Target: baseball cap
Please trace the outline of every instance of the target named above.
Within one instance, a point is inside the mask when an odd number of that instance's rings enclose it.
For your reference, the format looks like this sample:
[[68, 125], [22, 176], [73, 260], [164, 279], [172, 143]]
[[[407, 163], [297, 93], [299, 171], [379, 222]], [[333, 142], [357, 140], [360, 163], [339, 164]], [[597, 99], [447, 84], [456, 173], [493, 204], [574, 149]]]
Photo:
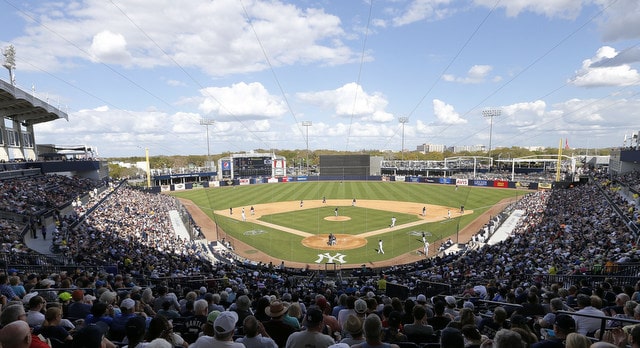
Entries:
[[212, 325], [220, 314], [221, 312], [217, 310], [214, 310], [210, 312], [207, 317], [207, 322], [211, 324]]
[[363, 299], [359, 299], [355, 301], [354, 306], [354, 310], [358, 313], [360, 314], [365, 313], [368, 307], [366, 301], [362, 300]]
[[557, 315], [554, 323], [557, 327], [566, 331], [574, 331], [576, 326], [575, 321], [571, 316], [564, 314], [559, 314], [561, 315]]
[[230, 311], [222, 311], [214, 321], [214, 329], [216, 333], [221, 334], [226, 334], [231, 332], [235, 330], [235, 326], [238, 320], [238, 316], [236, 312]]
[[84, 291], [79, 289], [72, 291], [72, 297], [74, 301], [82, 301], [82, 300], [84, 296]]
[[121, 308], [132, 309], [135, 307], [135, 302], [134, 300], [130, 298], [127, 298], [123, 300], [120, 305]]
[[68, 292], [65, 291], [65, 292], [60, 293], [58, 296], [59, 299], [63, 302], [69, 301], [72, 297], [72, 295]]
[[445, 302], [449, 305], [456, 305], [456, 301], [455, 297], [451, 296], [446, 296], [445, 298]]
[[327, 299], [323, 297], [316, 299], [316, 305], [322, 310], [326, 309], [329, 305]]
[[323, 312], [316, 308], [312, 308], [308, 310], [306, 315], [306, 319], [309, 324], [316, 324], [322, 322], [323, 318]]
[[423, 294], [419, 294], [416, 299], [416, 302], [423, 304], [427, 302], [426, 296]]

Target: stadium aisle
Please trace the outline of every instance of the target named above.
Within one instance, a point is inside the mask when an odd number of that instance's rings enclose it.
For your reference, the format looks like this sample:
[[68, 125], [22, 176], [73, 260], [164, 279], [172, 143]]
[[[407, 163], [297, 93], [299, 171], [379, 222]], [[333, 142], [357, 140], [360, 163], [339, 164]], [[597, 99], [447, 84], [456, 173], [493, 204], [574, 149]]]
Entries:
[[42, 238], [40, 231], [37, 232], [37, 239], [32, 238], [31, 233], [28, 231], [24, 236], [24, 241], [26, 246], [42, 254], [49, 255], [54, 254], [50, 249], [52, 246], [53, 236], [55, 228], [55, 224], [51, 223], [48, 218], [46, 221], [47, 225], [47, 235], [46, 240]]

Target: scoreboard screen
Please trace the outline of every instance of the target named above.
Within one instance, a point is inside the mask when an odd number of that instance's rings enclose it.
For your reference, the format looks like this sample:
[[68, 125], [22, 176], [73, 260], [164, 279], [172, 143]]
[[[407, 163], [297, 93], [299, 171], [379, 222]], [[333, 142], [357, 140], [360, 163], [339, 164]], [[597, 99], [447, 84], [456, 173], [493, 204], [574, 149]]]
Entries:
[[257, 177], [261, 176], [272, 177], [272, 157], [233, 157], [233, 165], [234, 177]]

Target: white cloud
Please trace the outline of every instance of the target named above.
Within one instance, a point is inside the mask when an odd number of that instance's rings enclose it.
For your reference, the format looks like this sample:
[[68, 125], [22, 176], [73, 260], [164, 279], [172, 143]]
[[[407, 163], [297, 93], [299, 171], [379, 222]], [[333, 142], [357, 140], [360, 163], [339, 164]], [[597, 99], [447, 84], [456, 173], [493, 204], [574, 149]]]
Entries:
[[[450, 82], [456, 82], [466, 84], [474, 84], [481, 83], [485, 81], [487, 77], [493, 69], [493, 67], [489, 65], [474, 65], [467, 71], [467, 76], [463, 77], [457, 77], [453, 75], [447, 74], [443, 75], [443, 80]], [[500, 77], [493, 77], [492, 81], [500, 80]]]
[[131, 56], [127, 49], [127, 43], [125, 38], [123, 35], [106, 30], [105, 30], [98, 33], [94, 36], [89, 50], [91, 54], [91, 59], [94, 61], [109, 64], [115, 64], [128, 65], [131, 61]]
[[[504, 8], [508, 17], [516, 17], [524, 12], [530, 12], [546, 16], [552, 18], [554, 17], [570, 19], [574, 19], [580, 14], [584, 1], [582, 0], [511, 0], [507, 1], [502, 1], [498, 3], [498, 8]], [[484, 6], [492, 9], [496, 4], [496, 0], [474, 0], [474, 4]]]
[[640, 3], [636, 0], [619, 0], [614, 2], [606, 0], [596, 0], [601, 6], [606, 8], [602, 18], [598, 18], [604, 41], [634, 40], [640, 37], [640, 27], [638, 24], [638, 13], [640, 13]]
[[604, 46], [599, 49], [593, 58], [584, 60], [581, 68], [569, 82], [575, 85], [582, 87], [622, 86], [636, 85], [640, 83], [640, 75], [637, 70], [632, 68], [627, 64], [623, 64], [616, 66], [599, 66], [599, 62], [606, 61], [611, 62], [616, 55], [618, 54], [614, 48], [608, 46]]
[[412, 0], [408, 6], [399, 13], [396, 13], [392, 20], [393, 26], [402, 26], [426, 19], [432, 20], [444, 18], [449, 11], [444, 7], [450, 4], [452, 0]]
[[333, 110], [338, 117], [353, 117], [362, 121], [383, 122], [388, 122], [393, 120], [394, 116], [384, 110], [387, 106], [388, 102], [382, 94], [378, 93], [369, 94], [364, 91], [361, 86], [354, 83], [348, 83], [334, 90], [328, 90], [316, 92], [297, 93], [298, 99], [324, 108]]
[[[150, 68], [160, 66], [174, 66], [176, 62], [185, 67], [196, 67], [213, 76], [218, 76], [263, 70], [273, 66], [314, 62], [319, 64], [334, 65], [353, 61], [358, 56], [342, 43], [344, 34], [340, 19], [317, 8], [302, 8], [276, 1], [246, 1], [242, 3], [234, 0], [192, 0], [187, 7], [183, 3], [167, 0], [154, 1], [153, 7], [162, 10], [150, 11], [148, 2], [119, 3], [85, 0], [80, 2], [61, 2], [44, 4], [36, 15], [39, 22], [28, 21], [24, 36], [13, 39], [19, 52], [30, 57], [34, 65], [46, 70], [55, 70], [70, 63], [69, 59], [97, 59], [103, 62]], [[267, 64], [265, 52], [269, 60]]]
[[437, 99], [433, 99], [433, 110], [436, 117], [439, 123], [451, 125], [456, 124], [464, 124], [468, 122], [466, 119], [461, 118], [459, 114], [455, 111], [453, 106], [446, 103]]
[[287, 112], [286, 104], [277, 96], [271, 95], [261, 83], [255, 82], [249, 84], [243, 82], [227, 87], [209, 87], [200, 91], [203, 98], [198, 108], [206, 115], [214, 114], [218, 115], [217, 120], [238, 121], [243, 120], [273, 118], [281, 116]]

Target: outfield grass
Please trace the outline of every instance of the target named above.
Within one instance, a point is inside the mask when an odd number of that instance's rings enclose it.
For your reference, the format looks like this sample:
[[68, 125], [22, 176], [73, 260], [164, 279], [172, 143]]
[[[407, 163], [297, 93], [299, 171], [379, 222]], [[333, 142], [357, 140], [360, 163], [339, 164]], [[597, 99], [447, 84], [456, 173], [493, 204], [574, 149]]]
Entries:
[[[320, 200], [324, 197], [329, 201], [335, 199], [363, 199], [397, 201], [415, 202], [453, 207], [464, 205], [466, 210], [473, 210], [473, 214], [466, 215], [443, 221], [423, 224], [409, 228], [391, 230], [387, 233], [368, 238], [368, 243], [363, 247], [342, 252], [345, 263], [358, 264], [379, 261], [421, 249], [421, 232], [426, 231], [430, 242], [451, 236], [468, 224], [502, 199], [525, 194], [525, 190], [485, 188], [447, 185], [389, 182], [361, 182], [284, 183], [212, 188], [173, 192], [175, 196], [191, 200], [216, 222], [221, 229], [230, 236], [247, 243], [256, 249], [283, 260], [307, 263], [314, 263], [324, 251], [307, 248], [301, 244], [302, 237], [261, 225], [235, 220], [224, 215], [214, 214], [213, 210], [226, 210], [230, 207], [248, 207], [252, 205], [283, 201]], [[352, 217], [348, 222], [328, 222], [323, 218], [333, 214], [333, 207], [313, 208], [263, 216], [261, 220], [315, 234], [337, 233], [344, 234], [356, 234], [378, 229], [389, 224], [390, 212], [357, 207], [345, 206], [340, 208], [340, 215]], [[398, 218], [398, 225], [419, 219], [413, 215], [392, 213]], [[378, 239], [384, 239], [385, 255], [376, 253]]]

